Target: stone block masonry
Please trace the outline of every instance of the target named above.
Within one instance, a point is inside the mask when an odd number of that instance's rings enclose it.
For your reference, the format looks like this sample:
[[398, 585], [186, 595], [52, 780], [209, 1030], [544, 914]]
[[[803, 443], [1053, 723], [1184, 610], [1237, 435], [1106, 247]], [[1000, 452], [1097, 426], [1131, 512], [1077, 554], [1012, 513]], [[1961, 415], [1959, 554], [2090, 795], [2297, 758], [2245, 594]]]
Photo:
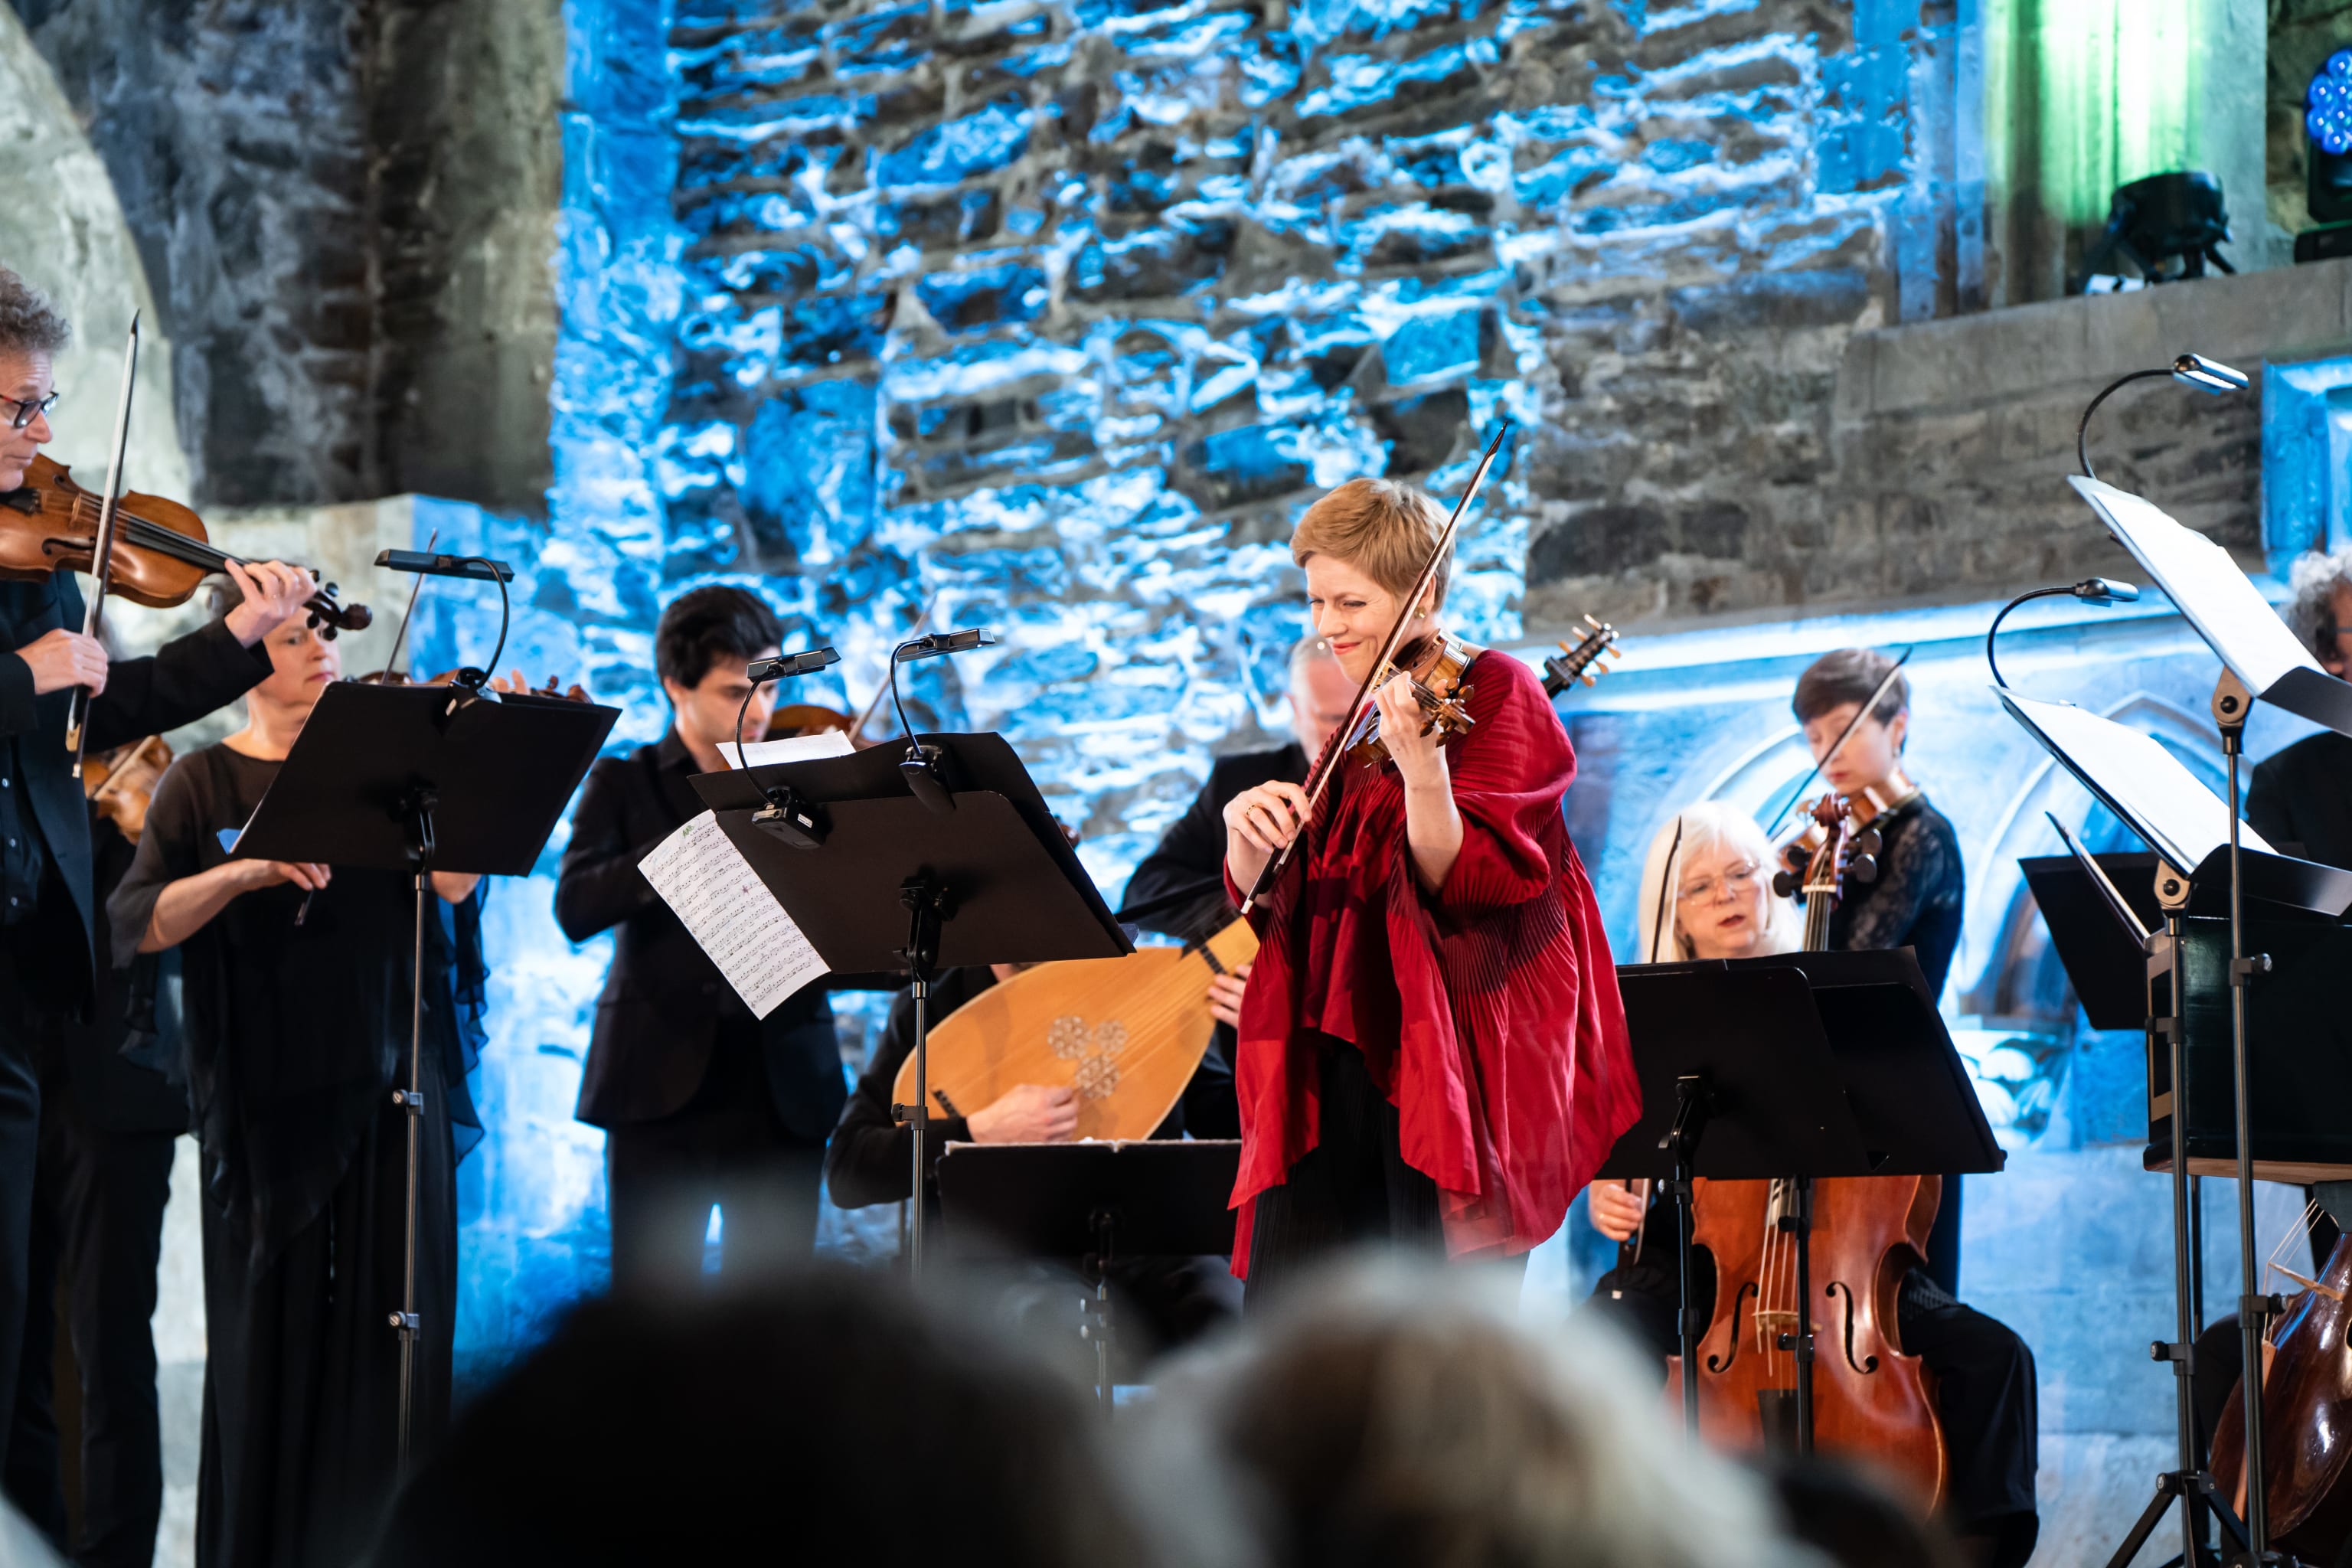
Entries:
[[[1256, 0], [784, 6], [755, 0], [678, 0], [672, 27], [688, 297], [660, 489], [676, 565], [783, 570], [894, 556], [944, 581], [1057, 534], [1079, 594], [1120, 593], [1113, 542], [1175, 532], [1204, 567], [1228, 545], [1273, 546], [1314, 492], [1360, 472], [1456, 485], [1482, 432], [1507, 415], [1523, 427], [1465, 555], [1465, 609], [1490, 636], [1517, 629], [1522, 567], [1537, 621], [1580, 610], [1698, 613], [1881, 591], [1885, 572], [1840, 570], [1886, 548], [1884, 531], [1840, 526], [1818, 494], [1838, 464], [1829, 421], [1840, 355], [1854, 330], [1933, 310], [1951, 263], [1949, 189], [1913, 128], [1912, 101], [1949, 55], [1950, 8], [1769, 0], [1758, 5], [1386, 0], [1293, 6]], [[1291, 626], [1279, 582], [1255, 579], [1225, 656], [1260, 668]]]

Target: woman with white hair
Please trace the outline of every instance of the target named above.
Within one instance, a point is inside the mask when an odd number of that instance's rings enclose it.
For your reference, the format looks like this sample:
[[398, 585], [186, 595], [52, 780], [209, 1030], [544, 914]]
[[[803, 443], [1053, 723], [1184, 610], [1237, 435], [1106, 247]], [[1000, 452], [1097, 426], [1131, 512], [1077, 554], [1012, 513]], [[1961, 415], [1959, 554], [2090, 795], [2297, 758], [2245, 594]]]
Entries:
[[[2037, 1462], [2035, 1376], [2032, 1352], [2011, 1329], [1955, 1300], [1937, 1286], [1915, 1257], [1897, 1293], [1896, 1342], [1932, 1372], [1950, 1461], [1944, 1516], [1973, 1563], [2015, 1568], [2029, 1559], [2038, 1531], [2033, 1483]], [[1646, 858], [1640, 909], [1640, 957], [1652, 962], [1735, 960], [1786, 953], [1801, 945], [1801, 921], [1794, 904], [1771, 889], [1775, 858], [1769, 840], [1752, 818], [1721, 802], [1700, 802], [1661, 826]], [[1680, 1280], [1670, 1213], [1644, 1236], [1649, 1184], [1600, 1182], [1588, 1188], [1589, 1216], [1597, 1230], [1621, 1244], [1620, 1266], [1598, 1281], [1591, 1304], [1649, 1351], [1654, 1367], [1678, 1352], [1675, 1325]], [[1693, 1300], [1703, 1318], [1711, 1315], [1716, 1289], [1714, 1259], [1703, 1248], [1695, 1255]]]

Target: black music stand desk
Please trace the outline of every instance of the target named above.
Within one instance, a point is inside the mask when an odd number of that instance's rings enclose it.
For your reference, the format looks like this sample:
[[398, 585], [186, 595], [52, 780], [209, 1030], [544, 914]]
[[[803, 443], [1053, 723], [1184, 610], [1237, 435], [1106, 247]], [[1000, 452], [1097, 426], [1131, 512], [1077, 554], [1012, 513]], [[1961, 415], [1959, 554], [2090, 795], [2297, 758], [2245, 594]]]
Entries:
[[233, 849], [233, 857], [413, 872], [415, 910], [409, 1084], [397, 1097], [408, 1114], [407, 1226], [402, 1308], [389, 1318], [402, 1338], [399, 1454], [408, 1456], [415, 1338], [422, 1330], [415, 1302], [424, 933], [433, 871], [525, 877], [619, 716], [618, 709], [527, 693], [478, 693], [465, 686], [402, 686], [346, 682], [328, 686]]
[[1134, 951], [1010, 746], [995, 733], [920, 736], [936, 759], [949, 809], [940, 810], [919, 795], [901, 763], [908, 748], [893, 742], [847, 755], [698, 775], [691, 783], [723, 830], [824, 961], [835, 973], [906, 972], [916, 996], [917, 1104], [893, 1109], [914, 1130], [915, 1172], [908, 1232], [909, 1269], [919, 1271], [923, 1251], [929, 987], [940, 967], [1114, 957]]
[[1238, 1176], [1240, 1142], [1166, 1139], [1013, 1144], [950, 1143], [939, 1163], [941, 1215], [950, 1235], [1024, 1257], [1081, 1258], [1095, 1295], [1088, 1304], [1089, 1331], [1096, 1347], [1099, 1396], [1107, 1411], [1112, 1404], [1111, 1326], [1108, 1274], [1118, 1257], [1230, 1255], [1236, 1226], [1231, 1198]]
[[[1618, 1141], [1595, 1179], [1664, 1179], [1675, 1205], [1682, 1296], [1678, 1318], [1685, 1426], [1697, 1438], [1696, 1345], [1703, 1330], [1691, 1302], [1691, 1180], [1794, 1180], [1799, 1300], [1810, 1300], [1810, 1186], [1815, 1179], [1844, 1176], [1968, 1173], [2000, 1170], [2005, 1162], [1910, 951], [1801, 952], [1738, 960], [1624, 966], [1617, 971], [1644, 1104], [1642, 1120]], [[1792, 1349], [1799, 1372], [1793, 1439], [1800, 1452], [1811, 1450], [1812, 1335], [1801, 1323]]]

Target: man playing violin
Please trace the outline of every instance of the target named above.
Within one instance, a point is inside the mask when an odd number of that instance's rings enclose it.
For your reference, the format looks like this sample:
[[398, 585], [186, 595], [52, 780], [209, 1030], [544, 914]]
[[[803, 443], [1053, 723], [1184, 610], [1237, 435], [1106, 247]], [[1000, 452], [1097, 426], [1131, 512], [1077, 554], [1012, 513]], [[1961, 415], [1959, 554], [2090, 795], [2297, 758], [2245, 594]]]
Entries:
[[[1241, 792], [1225, 806], [1227, 890], [1236, 902], [1294, 837], [1300, 848], [1255, 911], [1263, 944], [1241, 1001], [1235, 1069], [1244, 1134], [1234, 1268], [1250, 1281], [1253, 1304], [1336, 1248], [1370, 1241], [1465, 1257], [1517, 1259], [1557, 1230], [1571, 1201], [1640, 1109], [1612, 965], [1590, 884], [1567, 835], [1560, 807], [1576, 766], [1567, 735], [1534, 674], [1517, 660], [1468, 647], [1464, 682], [1454, 694], [1471, 721], [1461, 733], [1424, 732], [1419, 699], [1402, 677], [1385, 680], [1376, 697], [1387, 762], [1342, 763], [1318, 802], [1303, 787], [1277, 779]], [[1306, 574], [1310, 623], [1353, 682], [1370, 679], [1394, 628], [1441, 640], [1448, 567], [1440, 552], [1444, 520], [1426, 496], [1390, 481], [1353, 480], [1314, 503], [1295, 530], [1291, 551]]]
[[[92, 693], [85, 740], [92, 752], [189, 723], [231, 701], [268, 675], [266, 635], [301, 610], [311, 584], [298, 569], [269, 563], [228, 569], [246, 598], [237, 616], [167, 644], [152, 658], [111, 661], [97, 639], [82, 635], [83, 597], [68, 573], [0, 584], [0, 1411], [13, 1411], [26, 1319], [29, 1236], [42, 1100], [40, 1077], [68, 1023], [87, 1016], [94, 991], [92, 857], [87, 808], [65, 740], [69, 692], [78, 686]], [[52, 438], [53, 362], [70, 331], [45, 297], [13, 272], [0, 268], [0, 489], [20, 489], [35, 455]]]

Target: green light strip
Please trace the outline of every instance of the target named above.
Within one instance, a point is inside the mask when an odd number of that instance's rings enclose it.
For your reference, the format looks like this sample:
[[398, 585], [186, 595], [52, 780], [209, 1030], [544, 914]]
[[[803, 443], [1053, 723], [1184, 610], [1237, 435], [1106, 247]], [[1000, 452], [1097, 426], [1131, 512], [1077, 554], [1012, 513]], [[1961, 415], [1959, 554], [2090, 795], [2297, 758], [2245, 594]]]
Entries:
[[2149, 174], [2197, 166], [2201, 49], [2210, 0], [1985, 0], [1987, 168], [2010, 200], [2029, 198], [2068, 225], [2103, 221], [2116, 186]]

